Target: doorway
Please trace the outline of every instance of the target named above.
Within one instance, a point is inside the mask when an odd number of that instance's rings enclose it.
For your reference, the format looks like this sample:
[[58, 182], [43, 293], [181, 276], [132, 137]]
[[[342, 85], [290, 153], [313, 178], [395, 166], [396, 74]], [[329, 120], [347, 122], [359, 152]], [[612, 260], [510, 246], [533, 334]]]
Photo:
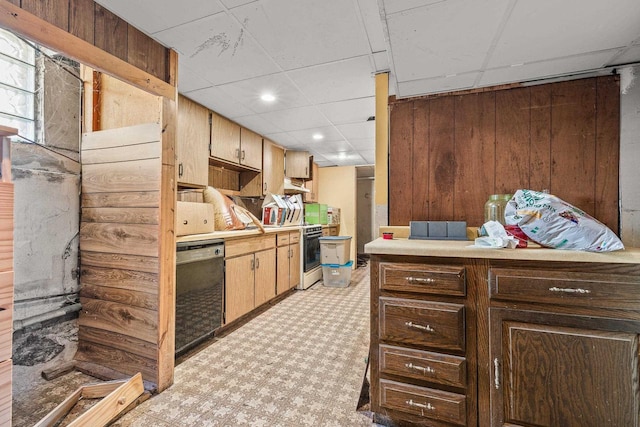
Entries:
[[357, 252], [359, 264], [361, 259], [366, 259], [364, 252], [364, 245], [375, 238], [375, 233], [373, 229], [374, 205], [374, 166], [362, 166], [356, 168], [357, 174], [357, 247]]

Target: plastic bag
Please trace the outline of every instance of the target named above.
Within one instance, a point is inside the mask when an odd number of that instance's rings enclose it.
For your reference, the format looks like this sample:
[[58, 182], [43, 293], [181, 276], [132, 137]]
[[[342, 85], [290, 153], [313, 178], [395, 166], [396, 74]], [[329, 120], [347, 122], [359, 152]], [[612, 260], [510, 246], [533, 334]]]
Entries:
[[505, 222], [509, 225], [518, 225], [529, 239], [543, 246], [557, 249], [578, 250], [597, 252], [613, 251], [624, 249], [622, 242], [609, 228], [581, 210], [553, 195], [531, 190], [517, 190], [505, 209]]

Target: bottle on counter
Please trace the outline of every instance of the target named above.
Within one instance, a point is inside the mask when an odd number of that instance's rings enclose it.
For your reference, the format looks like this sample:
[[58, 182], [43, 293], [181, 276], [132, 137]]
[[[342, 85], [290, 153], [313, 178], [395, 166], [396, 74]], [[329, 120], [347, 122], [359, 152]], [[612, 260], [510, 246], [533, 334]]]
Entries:
[[505, 225], [505, 219], [504, 217], [505, 209], [509, 201], [513, 196], [510, 194], [492, 194], [484, 205], [484, 221], [497, 221], [504, 225]]

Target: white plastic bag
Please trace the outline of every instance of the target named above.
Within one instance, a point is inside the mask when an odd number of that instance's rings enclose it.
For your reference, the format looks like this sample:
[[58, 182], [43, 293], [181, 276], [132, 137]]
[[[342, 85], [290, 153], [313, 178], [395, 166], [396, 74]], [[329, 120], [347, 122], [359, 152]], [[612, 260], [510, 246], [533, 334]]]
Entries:
[[543, 246], [559, 249], [578, 250], [597, 252], [613, 251], [624, 249], [622, 242], [609, 228], [584, 212], [559, 198], [550, 194], [529, 190], [517, 190], [505, 209], [505, 222], [509, 225], [518, 225], [531, 240]]

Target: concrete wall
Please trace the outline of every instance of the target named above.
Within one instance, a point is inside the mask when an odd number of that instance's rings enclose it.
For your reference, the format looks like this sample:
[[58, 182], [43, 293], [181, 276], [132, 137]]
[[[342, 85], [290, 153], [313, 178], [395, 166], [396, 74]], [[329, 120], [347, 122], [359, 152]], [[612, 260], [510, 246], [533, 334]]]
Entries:
[[[41, 355], [43, 346], [42, 325], [63, 321], [63, 309], [75, 305], [79, 288], [78, 271], [78, 246], [80, 171], [79, 156], [81, 82], [71, 74], [58, 66], [56, 61], [38, 57], [36, 89], [39, 93], [36, 109], [36, 116], [44, 126], [36, 126], [37, 141], [48, 148], [24, 142], [13, 142], [12, 147], [12, 169], [15, 187], [14, 228], [14, 364], [29, 364], [36, 360], [41, 362], [49, 360], [61, 352], [73, 354], [66, 346], [73, 338], [57, 342], [57, 350], [48, 352], [46, 356]], [[50, 336], [74, 336], [68, 333], [62, 334], [49, 330], [45, 333]]]
[[351, 245], [351, 259], [356, 265], [357, 236], [356, 219], [356, 203], [357, 198], [356, 181], [356, 166], [345, 166], [343, 167], [329, 167], [319, 168], [319, 187], [318, 196], [319, 202], [334, 207], [340, 208], [340, 235], [347, 236], [352, 236]]
[[629, 247], [640, 247], [640, 169], [638, 165], [640, 158], [640, 66], [621, 68], [621, 105], [620, 158], [620, 194], [621, 216], [621, 237], [625, 245]]

